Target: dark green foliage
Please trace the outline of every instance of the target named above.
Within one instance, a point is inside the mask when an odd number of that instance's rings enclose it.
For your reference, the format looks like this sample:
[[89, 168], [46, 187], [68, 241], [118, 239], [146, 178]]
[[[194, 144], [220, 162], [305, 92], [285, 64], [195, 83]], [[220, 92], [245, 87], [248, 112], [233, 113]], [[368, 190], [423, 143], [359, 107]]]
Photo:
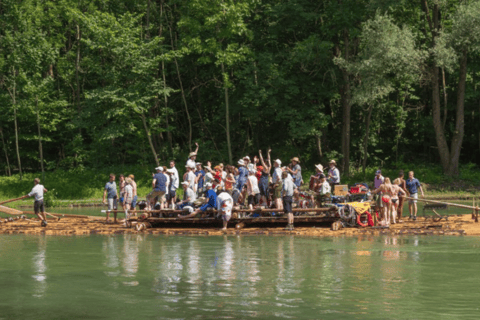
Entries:
[[[455, 18], [460, 6], [459, 1], [441, 1], [442, 31], [437, 51], [428, 51], [430, 36], [421, 2], [401, 1], [334, 0], [316, 1], [299, 0], [151, 1], [79, 1], [1, 0], [0, 5], [0, 123], [4, 141], [0, 141], [0, 176], [18, 172], [15, 138], [14, 113], [18, 122], [19, 153], [26, 176], [21, 189], [7, 183], [4, 195], [17, 195], [30, 188], [31, 172], [40, 172], [38, 126], [42, 132], [44, 163], [48, 180], [61, 197], [73, 198], [90, 197], [97, 194], [98, 185], [79, 190], [68, 178], [83, 177], [96, 184], [105, 180], [97, 168], [120, 167], [150, 168], [155, 165], [154, 152], [162, 165], [174, 158], [182, 166], [195, 141], [200, 144], [199, 161], [229, 162], [226, 122], [226, 100], [229, 104], [229, 120], [233, 161], [244, 155], [273, 148], [272, 156], [286, 161], [298, 155], [305, 170], [331, 159], [341, 160], [342, 128], [343, 70], [350, 72], [352, 106], [351, 115], [350, 166], [355, 179], [365, 158], [367, 167], [395, 167], [392, 163], [439, 164], [438, 151], [432, 123], [431, 88], [426, 84], [430, 78], [426, 66], [435, 58], [445, 69], [446, 107], [442, 96], [442, 111], [446, 110], [445, 137], [450, 140], [455, 130], [454, 116], [457, 92], [459, 51], [468, 47], [468, 69], [465, 99], [465, 132], [460, 162], [478, 164], [480, 137], [478, 128], [480, 95], [478, 90], [480, 66], [476, 44], [478, 34], [467, 31], [475, 25], [475, 17], [462, 12], [468, 19]], [[372, 109], [368, 136], [365, 129], [370, 105]], [[436, 1], [427, 2], [431, 11]], [[36, 117], [38, 100], [39, 125]], [[148, 169], [142, 179], [148, 180]]]

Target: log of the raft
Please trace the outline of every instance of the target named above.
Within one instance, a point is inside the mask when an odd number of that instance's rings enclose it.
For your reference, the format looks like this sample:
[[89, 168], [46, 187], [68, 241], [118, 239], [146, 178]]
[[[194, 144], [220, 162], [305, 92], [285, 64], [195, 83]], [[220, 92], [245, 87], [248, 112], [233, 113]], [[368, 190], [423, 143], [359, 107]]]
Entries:
[[0, 212], [12, 215], [19, 215], [23, 214], [23, 212], [19, 210], [7, 207], [0, 205]]
[[[233, 208], [232, 212], [258, 213], [284, 212], [283, 210], [275, 209], [267, 208], [269, 209], [237, 209]], [[296, 212], [323, 212], [336, 211], [335, 207], [328, 207], [326, 208], [294, 208], [291, 210], [295, 213]], [[185, 211], [181, 210], [139, 210], [135, 211], [129, 210], [128, 213], [182, 213]], [[125, 213], [125, 210], [101, 210], [102, 213]], [[211, 212], [218, 212], [214, 208]]]

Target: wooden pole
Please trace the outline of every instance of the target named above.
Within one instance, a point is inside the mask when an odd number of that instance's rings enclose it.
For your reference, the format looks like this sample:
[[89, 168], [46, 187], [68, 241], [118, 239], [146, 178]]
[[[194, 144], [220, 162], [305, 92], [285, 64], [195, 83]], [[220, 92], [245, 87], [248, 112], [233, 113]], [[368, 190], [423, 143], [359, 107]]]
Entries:
[[405, 197], [405, 199], [410, 200], [415, 200], [419, 201], [435, 203], [449, 205], [449, 206], [462, 208], [469, 209], [480, 210], [480, 209], [477, 205], [476, 207], [472, 206], [462, 205], [453, 203], [449, 203], [440, 201], [424, 199], [416, 199], [409, 197]]
[[26, 195], [18, 198], [6, 200], [2, 202], [0, 202], [0, 206], [1, 205], [12, 202], [19, 200], [20, 200], [24, 199], [28, 197], [28, 195]]
[[[264, 213], [279, 212], [283, 211], [276, 209], [233, 209], [232, 212], [256, 213]], [[294, 212], [327, 212], [334, 211], [334, 206], [329, 208], [295, 208], [291, 210]], [[129, 209], [128, 213], [134, 213], [132, 212], [141, 213], [181, 213], [185, 211], [181, 210], [138, 210], [134, 211]], [[101, 210], [102, 213], [125, 213], [125, 210]], [[213, 210], [211, 211], [217, 213], [217, 210]]]

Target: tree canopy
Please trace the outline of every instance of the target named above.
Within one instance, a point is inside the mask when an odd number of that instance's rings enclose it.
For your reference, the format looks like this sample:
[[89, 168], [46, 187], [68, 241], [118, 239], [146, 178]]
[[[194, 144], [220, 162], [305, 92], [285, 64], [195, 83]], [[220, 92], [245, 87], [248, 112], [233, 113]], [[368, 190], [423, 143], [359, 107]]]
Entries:
[[197, 142], [201, 145], [199, 159], [230, 163], [245, 155], [272, 148], [276, 158], [299, 156], [305, 164], [324, 163], [333, 158], [342, 164], [343, 174], [367, 166], [379, 166], [395, 161], [439, 163], [447, 175], [457, 175], [459, 163], [477, 163], [480, 151], [480, 134], [476, 126], [480, 116], [480, 94], [476, 89], [480, 81], [480, 1], [424, 0], [417, 1], [343, 0], [308, 1], [304, 0], [221, 0], [201, 1], [157, 0], [135, 1], [107, 0], [80, 1], [2, 0], [0, 4], [0, 102], [1, 174], [80, 167], [96, 168], [118, 164], [145, 165], [185, 158]]

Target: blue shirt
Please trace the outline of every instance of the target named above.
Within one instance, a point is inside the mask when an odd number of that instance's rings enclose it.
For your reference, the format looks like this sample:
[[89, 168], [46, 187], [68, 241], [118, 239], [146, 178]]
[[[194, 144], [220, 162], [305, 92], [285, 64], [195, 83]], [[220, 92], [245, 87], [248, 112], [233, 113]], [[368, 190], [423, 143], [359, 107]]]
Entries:
[[200, 177], [198, 181], [198, 189], [203, 188], [204, 183], [204, 179], [205, 173], [203, 170], [199, 170], [195, 172], [195, 174], [198, 178], [199, 175]]
[[167, 190], [167, 177], [161, 172], [154, 175], [154, 179], [156, 180], [155, 185], [154, 191], [161, 191], [166, 192]]
[[116, 197], [117, 196], [117, 192], [116, 185], [115, 181], [111, 182], [107, 182], [105, 186], [105, 190], [107, 190], [107, 197], [108, 199], [112, 199]]
[[217, 196], [216, 192], [212, 189], [208, 189], [206, 193], [206, 198], [208, 198], [208, 205], [212, 206], [212, 207], [216, 208], [216, 202]]
[[248, 169], [243, 166], [242, 165], [239, 169], [239, 173], [237, 181], [237, 189], [240, 191], [242, 191], [242, 189], [246, 181], [248, 174]]
[[414, 194], [418, 193], [417, 187], [418, 188], [421, 186], [419, 180], [415, 178], [413, 180], [407, 179], [406, 182], [406, 187], [408, 191], [410, 194]]

